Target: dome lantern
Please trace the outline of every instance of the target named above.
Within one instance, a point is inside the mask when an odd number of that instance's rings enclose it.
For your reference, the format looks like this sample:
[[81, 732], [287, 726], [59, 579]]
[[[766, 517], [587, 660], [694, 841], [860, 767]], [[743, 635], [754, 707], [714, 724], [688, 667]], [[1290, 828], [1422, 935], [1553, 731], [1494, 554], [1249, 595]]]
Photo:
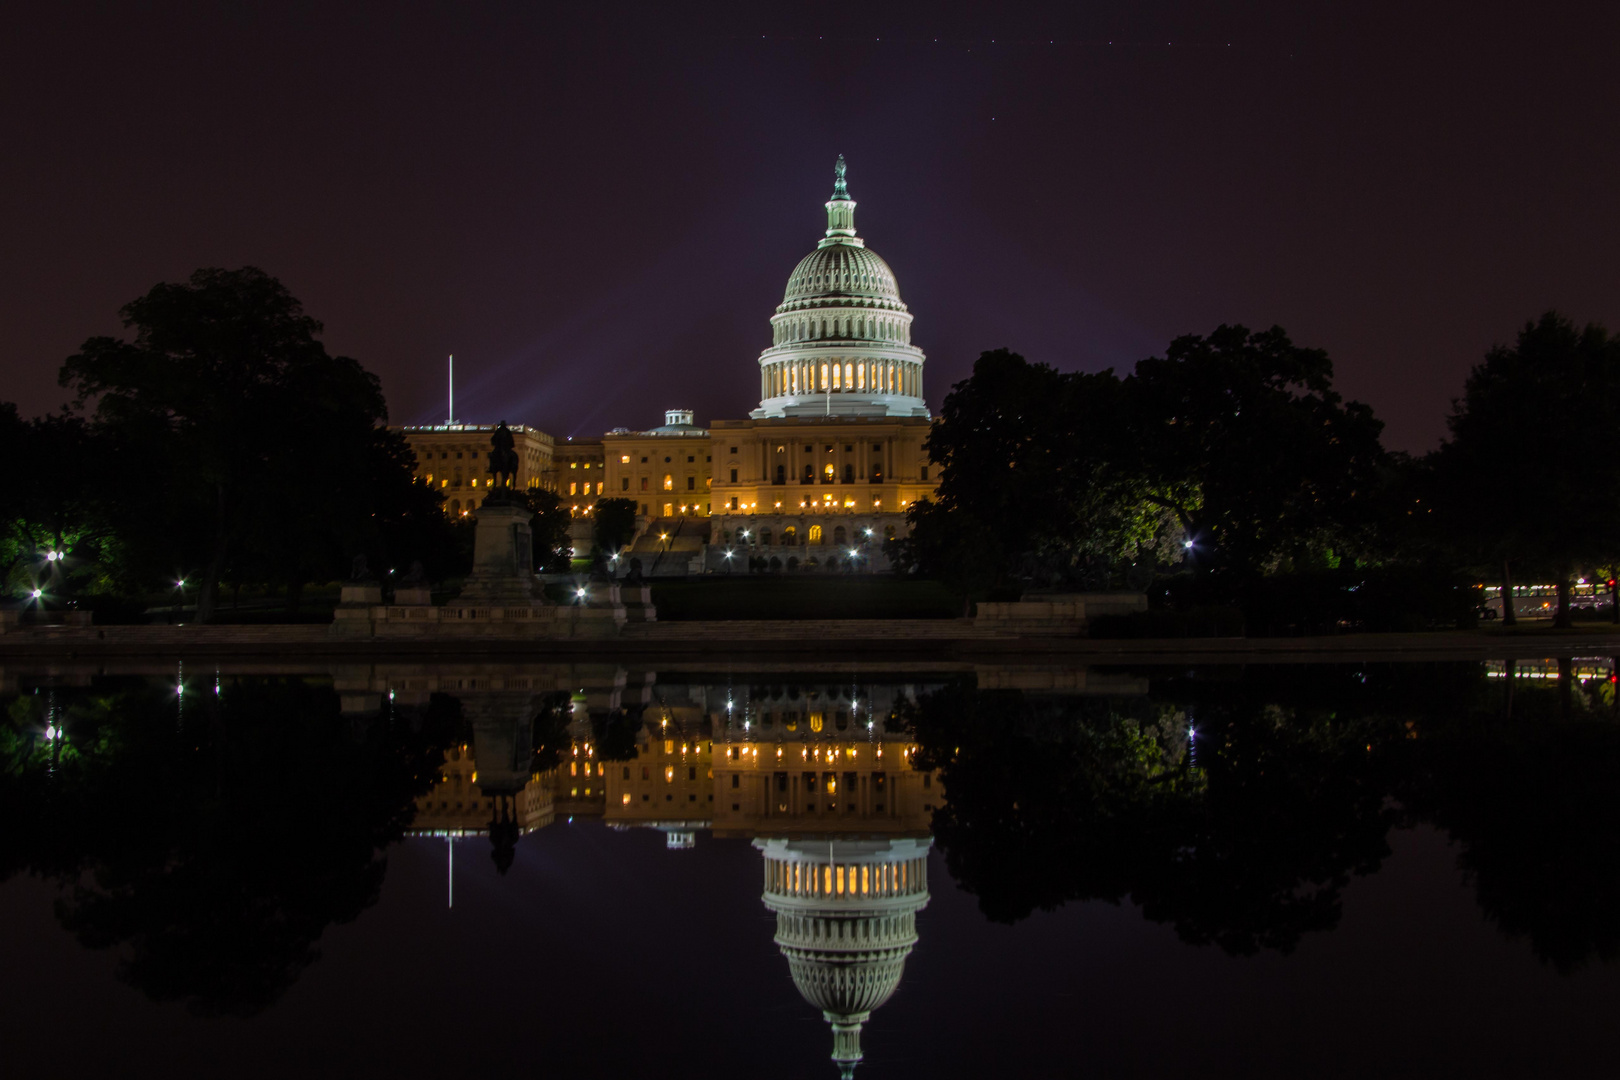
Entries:
[[854, 210], [857, 204], [849, 197], [846, 184], [846, 162], [840, 153], [835, 166], [835, 186], [830, 200], [825, 204], [828, 217], [826, 237], [819, 246], [825, 247], [835, 243], [851, 242], [861, 247], [865, 243], [856, 237], [853, 220]]

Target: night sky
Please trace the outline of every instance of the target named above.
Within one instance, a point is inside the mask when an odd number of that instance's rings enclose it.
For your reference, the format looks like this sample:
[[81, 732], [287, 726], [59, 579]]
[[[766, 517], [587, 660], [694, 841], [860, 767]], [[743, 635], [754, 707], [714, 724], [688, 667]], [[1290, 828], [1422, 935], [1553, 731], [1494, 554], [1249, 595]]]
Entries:
[[449, 4], [18, 6], [0, 36], [0, 326], [0, 396], [35, 414], [61, 404], [56, 368], [89, 335], [119, 331], [116, 309], [152, 286], [204, 266], [256, 265], [279, 277], [326, 326], [326, 343], [381, 375], [394, 423], [443, 420], [444, 355], [456, 353], [462, 418], [533, 423], [562, 437], [657, 424], [665, 407], [693, 407], [701, 420], [742, 416], [758, 400], [757, 358], [789, 272], [821, 235], [834, 158], [846, 154], [860, 234], [893, 266], [916, 323], [933, 408], [982, 350], [1005, 346], [1064, 369], [1126, 369], [1176, 336], [1230, 322], [1286, 326], [1296, 341], [1330, 350], [1344, 393], [1374, 405], [1393, 449], [1429, 449], [1470, 364], [1546, 307], [1620, 328], [1616, 7], [1468, 3], [1441, 4], [1095, 3], [943, 16], [937, 5], [633, 5]]

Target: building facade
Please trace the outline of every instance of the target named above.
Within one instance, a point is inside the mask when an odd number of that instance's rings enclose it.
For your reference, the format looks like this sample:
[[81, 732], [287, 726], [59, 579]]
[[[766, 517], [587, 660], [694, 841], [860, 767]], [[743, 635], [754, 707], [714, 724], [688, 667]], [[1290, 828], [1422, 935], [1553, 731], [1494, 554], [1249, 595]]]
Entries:
[[[448, 423], [441, 425], [409, 426], [396, 429], [404, 436], [416, 459], [415, 477], [444, 496], [446, 513], [456, 517], [464, 516], [480, 505], [488, 492], [491, 479], [489, 464], [490, 440], [497, 425]], [[546, 488], [555, 490], [554, 441], [550, 435], [525, 425], [510, 425], [519, 461], [518, 486], [527, 490]]]
[[[531, 428], [516, 428], [524, 487], [555, 490], [576, 517], [587, 518], [598, 498], [625, 498], [636, 503], [648, 551], [673, 537], [698, 549], [663, 563], [662, 572], [887, 568], [882, 541], [907, 533], [906, 509], [935, 492], [940, 477], [925, 448], [932, 421], [924, 396], [925, 354], [912, 343], [913, 316], [902, 299], [894, 272], [858, 235], [841, 156], [821, 240], [794, 268], [771, 321], [771, 343], [757, 358], [761, 402], [747, 418], [696, 425], [691, 410], [669, 409], [663, 425], [642, 432], [619, 427], [600, 437], [557, 441]], [[402, 429], [418, 454], [418, 475], [445, 494], [447, 512], [459, 516], [477, 507], [487, 487], [488, 426], [458, 425]], [[589, 544], [589, 529], [581, 519], [575, 549]]]
[[[924, 396], [925, 354], [910, 341], [913, 321], [891, 269], [855, 232], [854, 211], [840, 157], [823, 238], [790, 274], [783, 300], [771, 318], [773, 344], [759, 355], [761, 402], [747, 420], [717, 421], [712, 425], [715, 471], [710, 501], [714, 518], [709, 569], [743, 561], [757, 569], [875, 569], [888, 565], [880, 549], [884, 538], [906, 534], [906, 508], [935, 491], [939, 475], [923, 449], [932, 423]], [[746, 550], [747, 560], [725, 559], [727, 548]]]
[[709, 515], [710, 511], [713, 457], [710, 431], [694, 424], [691, 410], [674, 409], [666, 411], [664, 425], [640, 432], [619, 428], [603, 436], [606, 466], [606, 495], [636, 501], [640, 516], [651, 519]]

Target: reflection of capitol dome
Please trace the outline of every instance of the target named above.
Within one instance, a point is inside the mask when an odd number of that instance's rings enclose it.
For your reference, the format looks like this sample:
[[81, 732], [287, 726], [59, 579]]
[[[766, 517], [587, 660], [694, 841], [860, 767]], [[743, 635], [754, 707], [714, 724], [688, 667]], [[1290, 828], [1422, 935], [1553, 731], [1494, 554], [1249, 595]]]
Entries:
[[772, 318], [773, 344], [761, 354], [761, 404], [751, 415], [756, 419], [796, 416], [901, 416], [926, 418], [929, 414], [923, 396], [923, 352], [911, 344], [912, 316], [902, 301], [892, 269], [855, 234], [853, 216], [856, 203], [849, 196], [840, 155], [832, 197], [825, 205], [829, 220], [824, 239], [792, 272], [781, 304]]
[[822, 1010], [834, 1033], [833, 1059], [843, 1077], [850, 1077], [861, 1058], [860, 1037], [862, 1023], [896, 991], [906, 959], [917, 940], [915, 916], [928, 902], [926, 865], [931, 839], [804, 840], [760, 839], [754, 842], [765, 858], [765, 905], [777, 914], [776, 942], [787, 958], [794, 983], [806, 1001]]

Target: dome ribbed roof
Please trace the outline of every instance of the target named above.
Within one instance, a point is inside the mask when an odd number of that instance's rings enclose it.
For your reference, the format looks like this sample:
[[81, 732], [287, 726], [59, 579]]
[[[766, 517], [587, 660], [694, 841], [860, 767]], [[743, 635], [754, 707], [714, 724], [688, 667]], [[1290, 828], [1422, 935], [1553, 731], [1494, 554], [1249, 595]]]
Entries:
[[784, 304], [824, 297], [850, 297], [879, 299], [899, 303], [900, 295], [894, 274], [882, 258], [865, 247], [847, 243], [834, 243], [811, 252], [798, 265], [790, 276], [784, 296]]

